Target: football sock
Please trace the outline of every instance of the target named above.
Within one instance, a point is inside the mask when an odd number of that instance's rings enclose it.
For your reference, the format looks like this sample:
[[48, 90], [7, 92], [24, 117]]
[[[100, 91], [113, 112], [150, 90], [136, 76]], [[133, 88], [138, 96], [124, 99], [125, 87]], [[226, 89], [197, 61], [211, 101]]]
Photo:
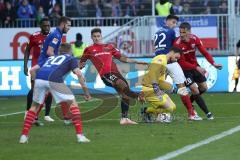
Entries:
[[[193, 95], [190, 96], [191, 102], [192, 104], [194, 101], [195, 100]], [[199, 90], [199, 95], [203, 94], [205, 91], [206, 90], [203, 91]]]
[[29, 130], [30, 130], [33, 123], [35, 119], [36, 115], [36, 113], [32, 111], [28, 111], [26, 115], [26, 117], [24, 121], [24, 124], [22, 132], [23, 135], [28, 135], [29, 134]]
[[27, 109], [25, 110], [29, 110], [31, 108], [33, 95], [33, 89], [29, 90], [29, 91], [27, 95]]
[[182, 102], [186, 108], [188, 112], [188, 115], [195, 115], [194, 110], [193, 112], [193, 108], [189, 95], [184, 95], [186, 96], [180, 95]]
[[72, 117], [72, 122], [75, 127], [76, 133], [77, 134], [82, 134], [82, 123], [81, 119], [80, 112], [79, 108], [76, 106], [72, 106], [70, 107], [70, 111], [72, 115], [71, 119]]
[[237, 79], [239, 78], [235, 79], [235, 90], [238, 84], [239, 79]]
[[45, 116], [48, 116], [50, 112], [51, 108], [52, 100], [52, 95], [49, 93], [46, 98], [45, 103], [45, 108], [46, 108], [45, 112]]
[[201, 94], [196, 94], [198, 95], [192, 95], [195, 101], [202, 110], [202, 112], [203, 110], [205, 114], [209, 113], [209, 111], [205, 102], [201, 96], [199, 95]]
[[62, 111], [63, 117], [66, 121], [67, 120], [70, 118], [69, 111], [69, 106], [67, 102], [61, 102], [60, 105]]
[[123, 118], [127, 118], [128, 116], [129, 104], [129, 100], [128, 99], [122, 98], [121, 103], [122, 119]]

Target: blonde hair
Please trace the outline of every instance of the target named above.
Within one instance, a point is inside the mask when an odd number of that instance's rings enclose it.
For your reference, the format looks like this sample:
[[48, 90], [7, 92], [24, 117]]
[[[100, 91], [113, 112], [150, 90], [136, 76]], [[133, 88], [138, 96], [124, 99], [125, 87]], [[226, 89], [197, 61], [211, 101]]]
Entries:
[[71, 54], [71, 44], [69, 43], [63, 43], [60, 45], [59, 54], [60, 55], [65, 54], [66, 53]]

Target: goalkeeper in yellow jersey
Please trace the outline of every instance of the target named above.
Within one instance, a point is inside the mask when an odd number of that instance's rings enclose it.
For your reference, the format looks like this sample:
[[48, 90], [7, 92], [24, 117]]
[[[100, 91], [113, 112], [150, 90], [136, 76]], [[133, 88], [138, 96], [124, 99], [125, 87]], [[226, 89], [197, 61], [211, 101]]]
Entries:
[[[142, 111], [145, 115], [144, 116], [151, 114], [155, 114], [158, 115], [156, 119], [156, 121], [167, 122], [171, 122], [171, 113], [176, 110], [176, 106], [174, 103], [166, 93], [167, 92], [172, 92], [174, 88], [173, 85], [165, 81], [166, 75], [167, 63], [177, 61], [180, 57], [181, 50], [179, 48], [173, 47], [169, 50], [169, 53], [165, 55], [159, 55], [153, 58], [146, 73], [143, 78], [142, 85], [143, 86], [142, 90], [144, 94], [145, 99], [148, 103], [148, 106]], [[146, 118], [145, 121], [147, 121]]]

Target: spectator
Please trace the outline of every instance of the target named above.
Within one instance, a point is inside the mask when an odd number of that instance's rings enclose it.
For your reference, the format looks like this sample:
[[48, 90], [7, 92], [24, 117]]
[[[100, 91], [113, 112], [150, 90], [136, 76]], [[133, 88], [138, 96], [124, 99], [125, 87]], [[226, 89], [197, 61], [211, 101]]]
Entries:
[[4, 27], [5, 26], [12, 26], [14, 22], [16, 17], [16, 13], [14, 9], [12, 8], [11, 3], [7, 1], [5, 4], [6, 7], [1, 14]]
[[181, 0], [175, 0], [173, 7], [174, 13], [176, 14], [180, 14], [182, 12], [183, 8], [183, 6], [181, 4]]
[[45, 14], [42, 6], [39, 6], [38, 9], [36, 17], [37, 24], [39, 24], [41, 20], [41, 19], [45, 17]]
[[136, 16], [137, 15], [136, 8], [135, 0], [126, 0], [125, 3], [127, 4], [124, 5], [123, 12], [123, 16], [128, 16], [126, 17], [131, 16]]
[[103, 7], [99, 1], [100, 0], [91, 0], [91, 2], [87, 5], [88, 17], [102, 17], [102, 9]]
[[29, 5], [28, 0], [23, 0], [19, 7], [17, 11], [18, 18], [26, 19], [27, 18], [32, 18], [34, 14], [32, 8], [32, 7], [33, 6]]
[[190, 8], [190, 7], [189, 3], [184, 3], [183, 5], [183, 9], [181, 13], [182, 15], [187, 14], [192, 14], [192, 13], [189, 8]]
[[98, 1], [100, 0], [91, 0], [90, 4], [87, 6], [88, 16], [89, 17], [93, 17], [100, 18], [98, 19], [93, 23], [96, 23], [94, 24], [98, 26], [102, 25], [102, 19], [100, 19], [102, 16], [102, 11], [103, 5]]
[[[215, 0], [204, 0], [202, 5], [204, 9], [205, 8], [210, 7], [211, 12], [212, 14], [216, 14], [218, 12], [218, 8], [219, 4], [218, 5], [219, 2]], [[207, 9], [203, 11], [204, 12], [206, 12]]]
[[77, 33], [76, 36], [76, 41], [72, 44], [72, 48], [73, 56], [77, 58], [81, 58], [82, 54], [83, 54], [84, 50], [87, 46], [87, 44], [83, 43], [82, 39], [82, 35], [81, 33]]
[[211, 11], [211, 7], [209, 6], [208, 5], [205, 9], [205, 11], [203, 11], [203, 14], [207, 14], [208, 15], [212, 14]]
[[0, 12], [4, 10], [5, 9], [4, 0], [0, 0]]
[[201, 12], [202, 7], [203, 9], [202, 3], [201, 5], [200, 1], [194, 0], [187, 0], [187, 2], [190, 6], [191, 14], [200, 14]]
[[168, 16], [170, 14], [175, 14], [174, 12], [172, 3], [169, 2], [169, 0], [159, 0], [156, 4], [155, 8], [156, 10], [156, 14], [160, 16]]
[[147, 1], [142, 1], [141, 3], [140, 1], [139, 8], [137, 14], [139, 16], [151, 15], [152, 14], [151, 7], [151, 3]]
[[87, 7], [89, 3], [87, 0], [79, 0], [76, 5], [78, 12], [79, 16], [82, 17], [87, 17], [88, 16]]
[[49, 18], [50, 16], [51, 20], [57, 20], [57, 19], [61, 18], [62, 14], [61, 12], [61, 8], [59, 3], [56, 3], [53, 8], [50, 14], [49, 13]]
[[221, 14], [227, 14], [228, 12], [228, 10], [227, 1], [223, 1], [219, 7], [218, 9], [218, 13]]
[[111, 16], [114, 17], [121, 17], [122, 15], [122, 11], [121, 6], [119, 2], [119, 0], [112, 0], [112, 12]]

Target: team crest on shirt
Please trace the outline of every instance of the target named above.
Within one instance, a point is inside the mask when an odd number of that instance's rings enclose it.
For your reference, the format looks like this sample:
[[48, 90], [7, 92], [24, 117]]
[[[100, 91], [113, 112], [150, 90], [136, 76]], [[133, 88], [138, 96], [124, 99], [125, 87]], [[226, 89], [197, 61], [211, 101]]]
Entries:
[[190, 45], [192, 46], [190, 47], [195, 48], [195, 44], [194, 43]]
[[55, 37], [52, 41], [52, 43], [57, 44], [59, 40], [56, 38]]

